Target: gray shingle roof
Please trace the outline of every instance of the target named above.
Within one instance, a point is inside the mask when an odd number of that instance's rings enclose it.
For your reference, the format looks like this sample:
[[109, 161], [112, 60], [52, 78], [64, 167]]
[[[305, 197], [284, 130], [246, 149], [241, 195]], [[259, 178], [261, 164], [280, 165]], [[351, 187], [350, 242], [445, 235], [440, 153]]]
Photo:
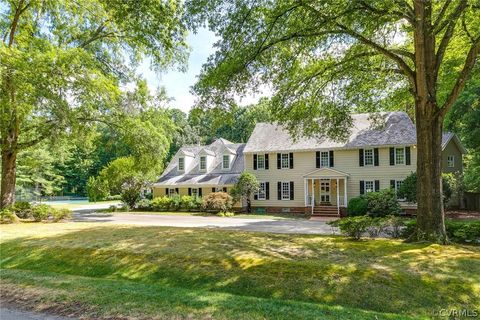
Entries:
[[265, 123], [261, 123], [257, 124], [245, 148], [244, 152], [249, 153], [257, 152], [280, 151], [303, 151], [323, 149], [355, 148], [367, 146], [406, 145], [416, 144], [416, 135], [415, 126], [406, 113], [402, 112], [385, 112], [381, 113], [359, 114], [352, 115], [353, 120], [353, 124], [349, 131], [349, 136], [346, 142], [342, 142], [334, 141], [327, 138], [309, 138], [305, 137], [294, 140], [286, 129], [279, 124]]
[[[239, 144], [233, 143], [225, 139], [216, 139], [212, 144], [205, 146], [184, 146], [176, 153], [159, 179], [154, 185], [157, 186], [174, 185], [179, 186], [183, 185], [188, 186], [213, 186], [230, 185], [234, 184], [244, 169], [244, 163], [243, 150], [246, 144]], [[199, 171], [200, 154], [203, 154], [206, 149], [207, 153], [212, 155], [212, 162], [207, 173]], [[193, 160], [189, 166], [185, 168], [185, 172], [178, 171], [178, 158], [185, 153], [189, 153], [193, 154]], [[235, 153], [233, 161], [229, 170], [222, 169], [222, 160], [223, 154], [232, 154], [232, 150]]]

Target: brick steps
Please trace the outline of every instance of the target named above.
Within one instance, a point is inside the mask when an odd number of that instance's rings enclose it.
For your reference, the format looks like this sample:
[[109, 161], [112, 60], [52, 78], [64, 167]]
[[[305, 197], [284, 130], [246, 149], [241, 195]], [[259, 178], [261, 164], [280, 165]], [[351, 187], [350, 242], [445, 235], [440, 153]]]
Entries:
[[313, 209], [313, 211], [312, 216], [317, 217], [339, 217], [338, 210], [336, 206], [315, 206]]

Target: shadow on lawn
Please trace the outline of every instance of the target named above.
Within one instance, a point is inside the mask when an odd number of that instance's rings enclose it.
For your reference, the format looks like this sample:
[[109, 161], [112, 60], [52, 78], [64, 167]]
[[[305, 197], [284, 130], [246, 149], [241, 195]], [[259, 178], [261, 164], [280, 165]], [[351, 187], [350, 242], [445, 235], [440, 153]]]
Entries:
[[441, 307], [476, 307], [479, 297], [475, 287], [480, 281], [480, 249], [472, 247], [443, 247], [425, 244], [406, 244], [396, 241], [381, 240], [355, 242], [338, 237], [230, 232], [216, 230], [151, 227], [128, 227], [110, 226], [91, 228], [45, 238], [21, 238], [2, 243], [2, 268], [8, 268], [43, 271], [108, 279], [121, 279], [171, 287], [179, 287], [255, 297], [285, 299], [344, 306], [374, 311], [428, 315], [433, 309]]

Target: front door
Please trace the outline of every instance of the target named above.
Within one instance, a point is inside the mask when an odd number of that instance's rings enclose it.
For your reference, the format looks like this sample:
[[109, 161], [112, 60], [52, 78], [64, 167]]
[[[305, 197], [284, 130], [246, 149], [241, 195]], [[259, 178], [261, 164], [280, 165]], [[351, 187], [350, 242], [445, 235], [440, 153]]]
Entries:
[[320, 202], [323, 203], [330, 203], [330, 180], [328, 179], [321, 179], [320, 182]]

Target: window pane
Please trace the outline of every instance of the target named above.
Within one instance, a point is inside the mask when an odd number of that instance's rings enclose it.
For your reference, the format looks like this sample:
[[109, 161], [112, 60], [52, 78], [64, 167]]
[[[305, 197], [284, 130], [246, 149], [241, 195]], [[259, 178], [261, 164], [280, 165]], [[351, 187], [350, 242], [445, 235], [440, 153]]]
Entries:
[[403, 181], [401, 180], [396, 180], [395, 182], [395, 186], [397, 193], [403, 183]]
[[454, 167], [454, 157], [453, 155], [449, 155], [447, 158], [447, 166], [450, 167]]
[[192, 196], [196, 197], [198, 193], [198, 189], [196, 188], [192, 188], [191, 193]]
[[266, 183], [264, 182], [260, 182], [260, 186], [258, 194], [258, 199], [261, 200], [265, 200], [266, 198]]
[[178, 163], [178, 169], [182, 171], [183, 169], [184, 171], [184, 158], [179, 158]]
[[171, 188], [170, 190], [169, 188], [169, 194], [170, 196], [174, 196], [175, 194], [175, 189]]
[[281, 154], [281, 168], [289, 168], [289, 154]]
[[290, 183], [288, 182], [282, 182], [282, 200], [289, 200], [290, 198]]
[[265, 156], [263, 155], [257, 155], [257, 169], [264, 169], [265, 167]]
[[396, 164], [404, 164], [404, 148], [396, 148], [395, 154]]
[[365, 149], [364, 152], [364, 164], [367, 165], [373, 165], [373, 150], [371, 149]]
[[229, 155], [224, 155], [223, 158], [223, 167], [224, 169], [228, 169], [229, 167], [230, 162], [230, 158]]
[[329, 167], [329, 152], [321, 152], [321, 167]]
[[200, 169], [202, 170], [206, 170], [206, 157], [201, 157], [200, 160]]
[[366, 193], [371, 192], [375, 191], [374, 190], [374, 182], [372, 181], [365, 181], [365, 189]]

